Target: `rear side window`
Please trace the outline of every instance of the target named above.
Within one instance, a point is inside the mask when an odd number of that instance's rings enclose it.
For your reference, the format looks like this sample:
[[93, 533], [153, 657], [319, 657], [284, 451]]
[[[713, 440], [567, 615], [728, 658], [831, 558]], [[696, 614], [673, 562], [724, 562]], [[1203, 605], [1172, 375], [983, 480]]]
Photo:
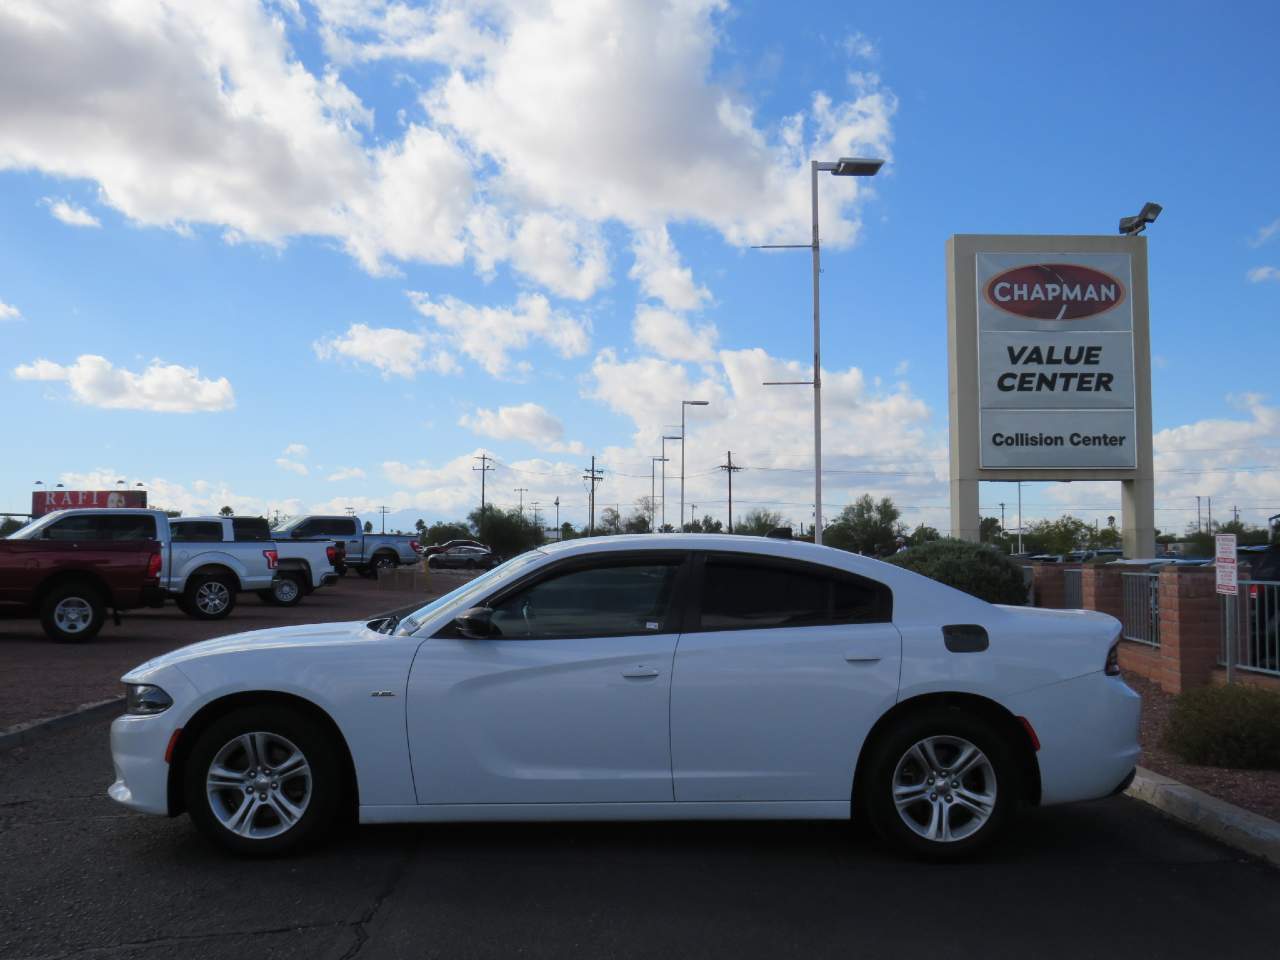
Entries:
[[324, 535], [331, 536], [344, 537], [353, 535], [354, 529], [354, 521], [347, 519], [337, 518], [323, 521], [319, 524], [319, 528], [316, 532]]
[[221, 542], [223, 538], [223, 529], [221, 523], [214, 521], [192, 521], [171, 524], [172, 538], [175, 542]]
[[102, 515], [82, 515], [67, 517], [52, 524], [45, 530], [44, 539], [66, 541], [121, 541], [154, 540], [156, 536], [155, 518], [147, 515], [125, 515], [112, 516]]
[[780, 563], [750, 559], [707, 557], [703, 572], [699, 624], [701, 630], [754, 629], [888, 621], [891, 613], [891, 593], [880, 583], [811, 564]]
[[238, 517], [232, 519], [232, 526], [234, 538], [237, 542], [250, 541], [264, 541], [272, 539], [268, 521], [262, 517]]

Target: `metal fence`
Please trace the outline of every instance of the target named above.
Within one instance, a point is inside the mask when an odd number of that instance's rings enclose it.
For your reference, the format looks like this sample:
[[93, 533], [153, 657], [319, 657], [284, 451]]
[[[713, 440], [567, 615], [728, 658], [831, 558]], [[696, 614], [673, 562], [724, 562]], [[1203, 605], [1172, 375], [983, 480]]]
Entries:
[[1083, 609], [1082, 582], [1082, 570], [1078, 568], [1068, 568], [1064, 571], [1064, 609]]
[[1239, 596], [1234, 600], [1230, 597], [1223, 597], [1220, 609], [1222, 642], [1219, 662], [1225, 665], [1227, 657], [1231, 619], [1228, 615], [1228, 604], [1235, 602], [1237, 606], [1233, 666], [1237, 669], [1280, 676], [1280, 582], [1241, 580], [1239, 584]]
[[1122, 638], [1154, 646], [1160, 645], [1159, 574], [1154, 572], [1122, 573]]

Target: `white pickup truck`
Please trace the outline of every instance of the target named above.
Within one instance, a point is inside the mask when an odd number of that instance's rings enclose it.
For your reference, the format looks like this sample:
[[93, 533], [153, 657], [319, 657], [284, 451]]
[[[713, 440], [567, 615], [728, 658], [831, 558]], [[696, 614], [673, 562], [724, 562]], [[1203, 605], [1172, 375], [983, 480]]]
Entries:
[[260, 566], [253, 551], [241, 551], [249, 561], [245, 571], [236, 571], [241, 590], [252, 590], [268, 603], [284, 606], [294, 606], [308, 594], [339, 579], [335, 567], [340, 555], [340, 549], [334, 540], [275, 541], [265, 517], [177, 517], [169, 521], [176, 547], [181, 543], [200, 544], [202, 548], [213, 548], [214, 543], [226, 548], [233, 544], [259, 543], [264, 554], [274, 548], [276, 559], [271, 578], [262, 584]]
[[418, 539], [415, 535], [365, 533], [358, 518], [351, 516], [314, 515], [295, 517], [271, 532], [273, 539], [279, 543], [320, 538], [332, 538], [343, 543], [345, 550], [345, 564], [364, 576], [375, 576], [378, 569], [419, 562]]

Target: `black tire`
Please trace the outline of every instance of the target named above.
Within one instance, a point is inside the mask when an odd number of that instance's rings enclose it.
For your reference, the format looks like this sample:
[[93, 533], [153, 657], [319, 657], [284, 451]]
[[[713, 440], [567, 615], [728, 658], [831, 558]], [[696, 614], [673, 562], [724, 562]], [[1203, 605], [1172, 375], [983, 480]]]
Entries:
[[[181, 775], [187, 811], [198, 830], [216, 845], [233, 854], [247, 857], [270, 856], [297, 851], [324, 836], [334, 824], [348, 791], [340, 758], [325, 731], [307, 716], [283, 706], [245, 706], [228, 713], [203, 730], [192, 747]], [[243, 803], [258, 803], [246, 813], [247, 826], [243, 833], [233, 832], [221, 819], [235, 817], [242, 788], [229, 777], [227, 788], [211, 791], [208, 786], [210, 767], [221, 752], [223, 756], [220, 765], [236, 772], [245, 771], [244, 783], [263, 792], [245, 791]], [[311, 777], [303, 795], [300, 776], [272, 778], [270, 762], [288, 756], [283, 741], [302, 752]], [[240, 737], [252, 734], [267, 734], [257, 742], [267, 745], [267, 763], [258, 768], [252, 768], [250, 755], [233, 743]], [[291, 826], [278, 812], [277, 799], [284, 799], [304, 812]], [[250, 780], [249, 769], [266, 771]]]
[[357, 573], [361, 578], [370, 579], [376, 577], [376, 571], [370, 563], [369, 565], [360, 566], [355, 568]]
[[276, 578], [270, 590], [265, 592], [271, 596], [269, 603], [276, 606], [291, 607], [298, 605], [306, 594], [306, 586], [301, 574], [287, 573]]
[[375, 577], [380, 569], [393, 569], [399, 565], [398, 560], [394, 555], [386, 552], [374, 554], [371, 563], [372, 572]]
[[233, 578], [225, 574], [191, 576], [183, 595], [183, 611], [194, 619], [212, 621], [226, 618], [235, 609], [237, 585]]
[[89, 641], [98, 634], [105, 622], [107, 612], [104, 599], [100, 591], [91, 583], [69, 582], [54, 587], [43, 598], [40, 610], [40, 621], [45, 634], [55, 642], [74, 643]]
[[[1011, 747], [1004, 735], [984, 718], [957, 708], [940, 707], [925, 709], [896, 723], [871, 745], [854, 808], [865, 813], [873, 830], [882, 840], [914, 856], [930, 860], [957, 860], [973, 855], [995, 839], [1016, 810], [1022, 787]], [[964, 744], [977, 748], [988, 762], [969, 767], [956, 778], [949, 764], [963, 757]], [[921, 793], [900, 812], [894, 796], [895, 783], [908, 789], [918, 787]], [[944, 822], [957, 838], [945, 839], [923, 836]], [[939, 765], [931, 771], [916, 758], [925, 758], [930, 751]], [[987, 804], [969, 799], [994, 794], [994, 802]], [[986, 809], [985, 820], [973, 811]], [[912, 753], [926, 744], [932, 749]]]

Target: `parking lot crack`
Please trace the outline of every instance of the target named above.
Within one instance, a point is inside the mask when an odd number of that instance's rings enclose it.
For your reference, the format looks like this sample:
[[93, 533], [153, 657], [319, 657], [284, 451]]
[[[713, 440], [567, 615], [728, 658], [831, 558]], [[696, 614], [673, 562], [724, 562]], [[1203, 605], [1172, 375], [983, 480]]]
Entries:
[[73, 958], [104, 957], [135, 951], [140, 948], [213, 942], [249, 937], [283, 935], [318, 929], [340, 928], [346, 925], [340, 921], [306, 924], [297, 924], [281, 927], [186, 935], [166, 935], [107, 945], [98, 945], [49, 954], [27, 955], [16, 960], [69, 960]]
[[370, 938], [369, 927], [377, 917], [384, 903], [395, 891], [407, 871], [409, 865], [420, 844], [416, 842], [409, 846], [388, 872], [386, 881], [369, 905], [355, 920], [347, 923], [354, 936], [353, 942], [336, 960], [354, 960], [360, 953]]

